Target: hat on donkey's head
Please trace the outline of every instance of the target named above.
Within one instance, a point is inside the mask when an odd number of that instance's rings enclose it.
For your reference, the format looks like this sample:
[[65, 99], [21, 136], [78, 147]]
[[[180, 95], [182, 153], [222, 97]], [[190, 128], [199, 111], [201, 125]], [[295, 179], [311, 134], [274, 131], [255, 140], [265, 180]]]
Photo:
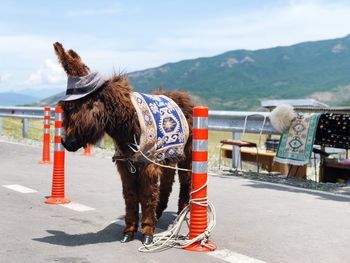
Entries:
[[83, 62], [78, 54], [74, 50], [69, 50], [66, 52], [62, 44], [58, 42], [54, 43], [54, 48], [59, 60], [62, 65], [68, 76], [66, 95], [60, 101], [67, 101], [76, 100], [82, 98], [100, 88], [101, 88], [107, 79], [101, 74], [97, 72], [90, 72], [90, 69]]
[[92, 72], [85, 76], [80, 77], [72, 76], [68, 76], [66, 95], [60, 100], [63, 101], [67, 101], [76, 100], [86, 96], [91, 93], [101, 88], [106, 81], [107, 80], [101, 73], [97, 72]]

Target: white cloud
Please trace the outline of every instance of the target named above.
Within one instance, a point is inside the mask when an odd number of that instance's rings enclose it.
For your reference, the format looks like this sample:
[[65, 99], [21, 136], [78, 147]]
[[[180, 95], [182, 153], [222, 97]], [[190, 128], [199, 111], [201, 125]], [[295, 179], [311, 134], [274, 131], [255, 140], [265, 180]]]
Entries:
[[[1, 88], [21, 89], [26, 88], [30, 85], [46, 85], [50, 88], [54, 88], [54, 84], [63, 83], [66, 77], [60, 66], [52, 61], [56, 61], [52, 43], [56, 41], [62, 42], [67, 49], [72, 48], [78, 52], [90, 68], [100, 70], [107, 74], [113, 71], [125, 70], [129, 72], [157, 66], [165, 63], [204, 56], [212, 56], [229, 50], [240, 49], [255, 49], [266, 48], [281, 45], [289, 45], [304, 41], [334, 38], [344, 36], [350, 33], [350, 1], [297, 1], [293, 0], [283, 5], [270, 6], [256, 10], [249, 9], [245, 12], [237, 13], [227, 16], [214, 17], [209, 15], [206, 19], [186, 21], [173, 21], [171, 30], [168, 23], [164, 23], [164, 28], [158, 20], [157, 30], [152, 30], [152, 22], [143, 24], [141, 18], [132, 22], [128, 21], [121, 21], [120, 26], [127, 29], [130, 34], [110, 34], [113, 30], [117, 30], [115, 26], [116, 21], [111, 18], [111, 22], [98, 36], [92, 32], [87, 35], [73, 31], [62, 34], [53, 30], [49, 35], [0, 35], [0, 77], [2, 82]], [[114, 6], [109, 9], [92, 9], [72, 10], [65, 14], [69, 16], [82, 16], [80, 20], [97, 18], [88, 16], [111, 15], [118, 14], [121, 9]], [[5, 78], [1, 73], [7, 73], [13, 75]], [[136, 24], [140, 32], [135, 31]], [[111, 31], [105, 35], [106, 30]]]
[[33, 54], [32, 51], [36, 54], [45, 52], [48, 48], [52, 48], [53, 41], [47, 37], [34, 35], [28, 35], [22, 34], [24, 35], [0, 35], [0, 54], [9, 56], [10, 55], [25, 56], [27, 57]]
[[45, 67], [43, 67], [39, 69], [34, 73], [30, 75], [28, 79], [24, 82], [24, 84], [29, 85], [40, 85], [44, 84], [49, 85], [63, 83], [66, 79], [67, 78], [62, 68], [58, 63], [54, 63], [51, 59], [46, 59], [45, 62]]
[[230, 16], [214, 17], [198, 21], [193, 21], [189, 24], [177, 24], [176, 30], [169, 30], [165, 29], [158, 32], [149, 32], [153, 40], [147, 45], [135, 46], [135, 42], [131, 43], [132, 49], [124, 49], [118, 50], [117, 47], [112, 48], [89, 50], [86, 54], [92, 65], [107, 70], [112, 66], [130, 71], [154, 67], [169, 62], [174, 62], [184, 59], [189, 59], [204, 56], [211, 56], [235, 49], [258, 49], [284, 45], [292, 45], [300, 42], [341, 37], [350, 33], [350, 22], [348, 18], [350, 11], [350, 2], [324, 1], [290, 1], [283, 5], [272, 6], [256, 10], [249, 10], [243, 13], [234, 13]]
[[177, 50], [202, 50], [202, 52], [211, 55], [229, 50], [242, 48], [247, 49], [257, 49], [271, 47], [279, 45], [288, 45], [304, 41], [341, 37], [350, 33], [350, 21], [348, 18], [350, 11], [350, 2], [343, 3], [337, 2], [311, 1], [291, 1], [287, 5], [253, 11], [249, 9], [249, 13], [233, 14], [232, 16], [208, 19], [179, 29], [170, 35], [159, 36], [155, 45], [161, 48]]
[[0, 74], [0, 84], [5, 82], [9, 80], [7, 79], [10, 79], [12, 75], [9, 73], [2, 73], [4, 74]]

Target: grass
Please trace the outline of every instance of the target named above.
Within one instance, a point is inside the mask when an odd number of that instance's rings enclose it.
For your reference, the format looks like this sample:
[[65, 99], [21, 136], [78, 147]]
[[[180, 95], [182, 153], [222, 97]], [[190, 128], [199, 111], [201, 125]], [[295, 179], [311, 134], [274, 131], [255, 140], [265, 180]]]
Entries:
[[[232, 132], [213, 131], [209, 131], [209, 138], [208, 147], [209, 159], [212, 166], [217, 166], [219, 159], [219, 153], [220, 141], [224, 139], [232, 139]], [[22, 119], [16, 118], [10, 118], [4, 117], [2, 124], [2, 131], [3, 135], [17, 139], [23, 138], [22, 135]], [[28, 138], [37, 141], [41, 141], [43, 137], [43, 120], [38, 120], [30, 119], [29, 122]], [[258, 143], [259, 139], [259, 135], [255, 134], [246, 134], [243, 139], [249, 141]], [[104, 140], [104, 146], [107, 148], [113, 148], [113, 142], [111, 138], [107, 135], [105, 135]], [[222, 162], [223, 166], [231, 166], [231, 159], [223, 159]], [[54, 134], [53, 122], [51, 122], [51, 127], [50, 131], [51, 135], [51, 142], [53, 142]], [[261, 142], [262, 144], [266, 139], [266, 135], [263, 135]]]
[[[23, 124], [23, 120], [18, 118], [16, 118], [4, 117], [2, 123], [2, 134], [6, 136], [11, 137], [18, 139], [23, 138], [22, 131]], [[38, 140], [36, 141], [42, 140], [43, 134], [43, 120], [29, 119], [28, 136], [29, 139]], [[51, 133], [51, 140], [53, 140], [54, 131], [52, 127], [50, 131]]]
[[[219, 159], [219, 149], [221, 144], [220, 141], [224, 139], [232, 139], [233, 135], [232, 132], [213, 131], [209, 131], [209, 140], [208, 144], [209, 161], [210, 165], [214, 167], [218, 167]], [[251, 134], [247, 133], [240, 139], [251, 142], [256, 142], [254, 143], [259, 144], [259, 134]], [[223, 159], [222, 160], [222, 165], [227, 167], [231, 167], [231, 159], [227, 159], [225, 158]], [[263, 134], [261, 138], [260, 145], [261, 145], [266, 141], [267, 135]]]

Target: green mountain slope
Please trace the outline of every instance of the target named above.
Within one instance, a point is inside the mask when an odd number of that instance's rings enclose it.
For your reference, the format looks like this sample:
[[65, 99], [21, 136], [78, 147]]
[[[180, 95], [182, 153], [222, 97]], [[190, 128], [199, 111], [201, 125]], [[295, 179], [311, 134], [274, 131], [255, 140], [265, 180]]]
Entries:
[[267, 98], [284, 99], [312, 97], [333, 105], [350, 104], [350, 75], [350, 35], [343, 38], [302, 43], [285, 47], [278, 47], [253, 51], [247, 50], [239, 50], [231, 51], [212, 57], [192, 59], [163, 65], [159, 67], [130, 73], [129, 78], [135, 91], [148, 92], [162, 85], [167, 89], [175, 89], [189, 91], [212, 109], [238, 110], [255, 109], [259, 108], [260, 101]]

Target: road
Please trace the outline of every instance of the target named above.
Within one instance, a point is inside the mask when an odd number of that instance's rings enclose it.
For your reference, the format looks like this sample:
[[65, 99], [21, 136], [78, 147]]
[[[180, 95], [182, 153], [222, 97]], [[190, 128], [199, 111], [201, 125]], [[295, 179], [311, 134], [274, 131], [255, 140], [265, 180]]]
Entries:
[[[216, 207], [217, 223], [211, 238], [218, 246], [217, 252], [197, 253], [176, 249], [172, 249], [159, 253], [146, 254], [137, 251], [141, 244], [140, 235], [130, 243], [124, 244], [119, 242], [123, 230], [124, 201], [122, 197], [120, 179], [110, 158], [82, 156], [78, 153], [66, 153], [66, 195], [75, 205], [72, 209], [58, 205], [48, 205], [43, 202], [51, 191], [52, 165], [40, 165], [41, 147], [6, 142], [2, 138], [0, 147], [0, 262], [62, 262], [67, 263], [108, 262], [177, 262], [257, 262], [349, 262], [350, 254], [350, 199], [345, 197], [263, 183], [240, 178], [215, 175], [209, 176], [209, 197]], [[158, 229], [165, 229], [175, 217], [178, 189], [179, 184], [175, 183], [168, 209], [158, 223]], [[24, 193], [27, 187], [34, 192]]]

